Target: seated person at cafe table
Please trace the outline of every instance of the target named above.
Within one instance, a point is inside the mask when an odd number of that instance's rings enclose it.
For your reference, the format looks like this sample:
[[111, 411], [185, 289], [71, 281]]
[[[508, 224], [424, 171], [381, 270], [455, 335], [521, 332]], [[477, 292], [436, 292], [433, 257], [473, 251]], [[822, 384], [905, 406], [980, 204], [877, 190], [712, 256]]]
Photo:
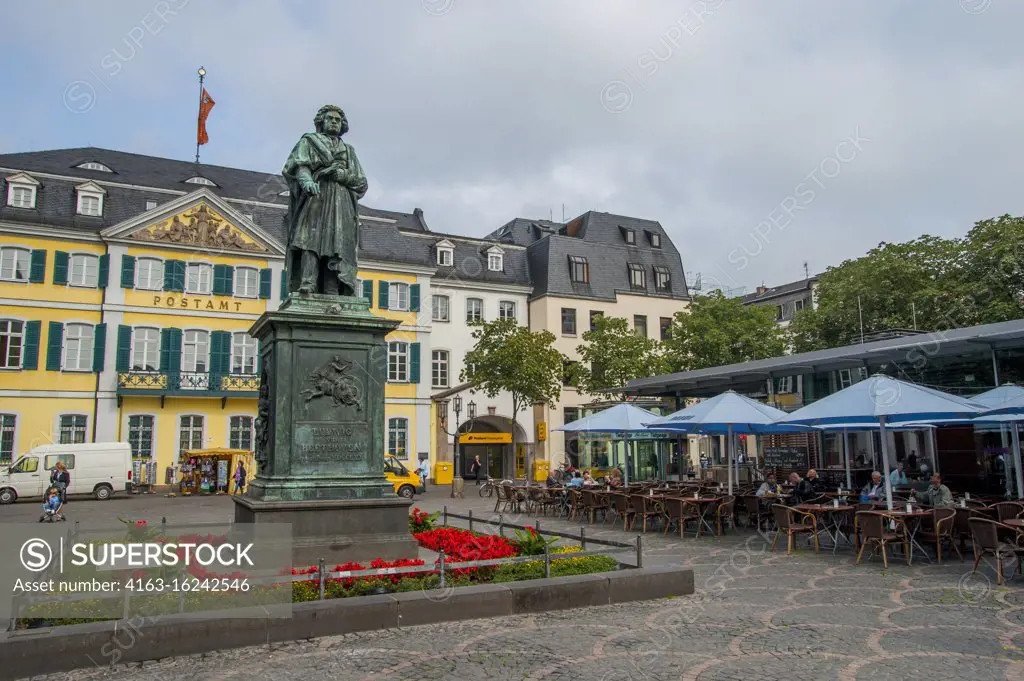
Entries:
[[879, 471], [874, 471], [871, 476], [871, 480], [862, 490], [861, 494], [862, 500], [871, 501], [878, 501], [885, 498], [885, 488], [882, 475]]
[[815, 469], [809, 469], [807, 473], [807, 477], [806, 479], [814, 492], [819, 495], [826, 490], [826, 483], [817, 474]]
[[929, 506], [937, 508], [954, 506], [951, 492], [948, 487], [942, 484], [942, 477], [938, 474], [931, 475], [931, 486], [924, 492], [913, 491], [911, 494], [923, 504]]
[[623, 483], [621, 471], [617, 468], [612, 470], [612, 471], [608, 479], [608, 486], [613, 488], [617, 488], [622, 487]]
[[583, 487], [584, 481], [583, 477], [578, 470], [574, 472], [572, 479], [565, 485], [568, 487], [575, 488], [579, 488]]
[[792, 505], [798, 505], [806, 502], [815, 497], [819, 496], [815, 491], [811, 481], [800, 477], [798, 473], [794, 472], [789, 475], [789, 482], [795, 486], [791, 497]]
[[758, 497], [775, 497], [780, 495], [781, 489], [777, 482], [774, 474], [769, 474], [766, 479], [757, 490], [756, 495]]
[[597, 485], [597, 483], [594, 479], [589, 471], [585, 471], [583, 475], [583, 486], [589, 487]]
[[893, 487], [902, 486], [908, 486], [910, 483], [905, 472], [903, 463], [898, 463], [897, 468], [890, 473], [890, 482]]

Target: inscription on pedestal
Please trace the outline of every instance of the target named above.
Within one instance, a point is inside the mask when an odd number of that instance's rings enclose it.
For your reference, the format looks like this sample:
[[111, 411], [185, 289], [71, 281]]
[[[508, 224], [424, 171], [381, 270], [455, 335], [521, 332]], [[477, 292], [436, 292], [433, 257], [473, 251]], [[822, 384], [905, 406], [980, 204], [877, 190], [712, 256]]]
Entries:
[[368, 471], [366, 461], [369, 444], [369, 430], [366, 424], [332, 424], [320, 422], [310, 423], [297, 423], [295, 434], [293, 453], [293, 467], [296, 472], [303, 473], [328, 472], [339, 475], [349, 474], [360, 475]]

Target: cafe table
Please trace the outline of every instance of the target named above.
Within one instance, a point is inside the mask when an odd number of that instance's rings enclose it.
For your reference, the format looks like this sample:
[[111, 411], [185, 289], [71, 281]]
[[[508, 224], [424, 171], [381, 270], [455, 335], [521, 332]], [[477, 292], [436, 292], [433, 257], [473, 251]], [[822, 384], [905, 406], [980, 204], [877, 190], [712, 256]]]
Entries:
[[696, 505], [699, 513], [699, 520], [697, 532], [697, 536], [700, 536], [702, 526], [708, 529], [712, 535], [716, 535], [715, 529], [708, 521], [708, 515], [713, 511], [716, 506], [716, 502], [720, 500], [718, 497], [708, 497], [704, 496], [696, 497], [692, 494], [675, 497], [685, 502]]
[[922, 519], [932, 516], [931, 509], [923, 509], [915, 504], [912, 511], [898, 510], [884, 511], [887, 515], [892, 517], [898, 521], [903, 523], [908, 537], [909, 549], [907, 560], [908, 565], [912, 564], [915, 546], [919, 550], [928, 561], [931, 562], [931, 558], [923, 546], [916, 540], [916, 536], [920, 528]]
[[1008, 519], [1001, 522], [1005, 525], [1020, 531], [1024, 531], [1024, 519], [1018, 518]]
[[833, 554], [836, 553], [841, 538], [847, 545], [852, 546], [851, 538], [842, 530], [843, 516], [856, 508], [847, 504], [801, 504], [795, 507], [798, 510], [814, 514], [819, 520], [820, 528], [818, 534], [824, 532], [833, 545]]

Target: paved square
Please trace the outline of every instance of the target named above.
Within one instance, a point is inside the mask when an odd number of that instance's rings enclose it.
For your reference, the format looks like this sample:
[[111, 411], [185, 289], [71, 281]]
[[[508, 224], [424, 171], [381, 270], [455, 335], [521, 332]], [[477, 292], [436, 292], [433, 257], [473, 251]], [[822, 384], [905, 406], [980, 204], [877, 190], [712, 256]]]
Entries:
[[[221, 680], [334, 678], [347, 680], [436, 679], [535, 679], [743, 681], [806, 680], [872, 681], [907, 678], [1024, 681], [1024, 578], [996, 588], [993, 568], [970, 577], [970, 563], [954, 559], [941, 565], [920, 562], [909, 568], [895, 560], [886, 571], [878, 560], [855, 567], [850, 553], [772, 552], [755, 532], [740, 530], [723, 539], [663, 537], [659, 531], [644, 534], [644, 565], [687, 565], [695, 569], [697, 594], [692, 597], [500, 619], [479, 620], [360, 634], [161, 661], [138, 666], [84, 670], [39, 679]], [[233, 513], [227, 497], [178, 498], [147, 496], [101, 502], [71, 502], [70, 518], [114, 520], [117, 516], [178, 523], [224, 520]], [[430, 511], [447, 503], [453, 510], [496, 522], [492, 501], [473, 496], [453, 503], [442, 489], [433, 488], [415, 504]], [[0, 522], [36, 521], [36, 503], [0, 507]], [[587, 536], [633, 541], [637, 534], [599, 522], [587, 527]], [[577, 532], [581, 524], [540, 517], [542, 527]], [[534, 522], [534, 518], [503, 516], [507, 522]]]

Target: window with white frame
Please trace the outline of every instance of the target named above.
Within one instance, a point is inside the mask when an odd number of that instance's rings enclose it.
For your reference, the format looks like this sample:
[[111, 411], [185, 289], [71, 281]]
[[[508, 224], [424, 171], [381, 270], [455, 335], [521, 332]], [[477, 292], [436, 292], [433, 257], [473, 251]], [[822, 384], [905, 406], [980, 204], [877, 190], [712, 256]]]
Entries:
[[64, 353], [62, 365], [65, 371], [92, 371], [94, 340], [94, 326], [90, 324], [80, 324], [70, 323], [65, 325], [64, 334]]
[[136, 262], [136, 277], [135, 288], [142, 290], [162, 290], [164, 285], [164, 261], [156, 258], [143, 258], [139, 257]]
[[113, 172], [110, 168], [103, 164], [98, 162], [85, 162], [75, 167], [82, 169], [91, 170], [110, 173]]
[[186, 267], [185, 292], [195, 294], [211, 294], [212, 282], [213, 269], [212, 265], [205, 263], [187, 263]]
[[516, 320], [516, 303], [513, 301], [499, 301], [499, 319], [504, 320]]
[[194, 176], [184, 181], [187, 183], [196, 184], [216, 187], [217, 185], [212, 181], [206, 178], [199, 176]]
[[632, 263], [628, 263], [628, 267], [629, 279], [631, 288], [636, 289], [646, 290], [646, 273], [642, 265]]
[[7, 200], [7, 205], [12, 207], [26, 209], [31, 209], [35, 208], [38, 182], [24, 175], [20, 175], [13, 178], [7, 178], [8, 185]]
[[800, 299], [799, 299], [794, 302], [795, 307], [795, 311], [798, 312], [804, 309], [805, 301], [806, 300]]
[[145, 203], [146, 208], [145, 208], [147, 211], [152, 210], [156, 208], [158, 204], [158, 202], [154, 200], [147, 200]]
[[232, 349], [232, 374], [256, 374], [256, 357], [258, 350], [258, 342], [246, 332], [237, 332], [233, 334]]
[[853, 381], [850, 369], [842, 369], [838, 371], [839, 383], [839, 388], [842, 389], [846, 388], [852, 385]]
[[388, 306], [390, 310], [404, 311], [409, 309], [409, 285], [404, 283], [392, 282], [388, 284], [389, 288], [388, 293]]
[[79, 215], [92, 216], [102, 216], [102, 194], [82, 191], [78, 191], [78, 199], [77, 212]]
[[236, 267], [234, 271], [234, 293], [236, 297], [251, 298], [257, 298], [259, 291], [259, 272], [257, 269], [248, 267]]
[[793, 393], [793, 376], [786, 376], [776, 378], [776, 386], [775, 390], [776, 394], [784, 394]]
[[476, 298], [468, 298], [466, 301], [466, 319], [467, 323], [479, 322], [483, 320], [483, 300]]
[[589, 283], [589, 267], [587, 259], [581, 256], [575, 256], [569, 255], [570, 273], [570, 281], [578, 283]]
[[59, 417], [59, 440], [58, 444], [80, 444], [86, 442], [86, 436], [87, 416], [83, 414], [66, 414]]
[[409, 347], [408, 343], [396, 341], [388, 342], [388, 380], [394, 382], [407, 382], [409, 369]]
[[20, 369], [22, 361], [24, 340], [24, 321], [9, 319], [0, 319], [0, 369]]
[[154, 436], [154, 417], [150, 415], [131, 415], [128, 419], [128, 439], [131, 449], [133, 459], [146, 460], [152, 460], [153, 456]]
[[204, 445], [203, 436], [204, 417], [200, 415], [184, 415], [180, 417], [179, 426], [179, 451], [202, 449]]
[[496, 253], [490, 253], [488, 256], [488, 270], [498, 272], [503, 271], [503, 258], [502, 254]]
[[450, 321], [450, 298], [446, 295], [436, 294], [432, 296], [432, 321], [439, 322], [446, 322]]
[[186, 330], [183, 334], [181, 368], [183, 372], [192, 373], [204, 373], [208, 371], [209, 363], [209, 332], [202, 330]]
[[439, 246], [437, 249], [437, 265], [451, 267], [453, 264], [454, 249], [447, 247]]
[[408, 419], [397, 417], [395, 418], [390, 418], [388, 422], [388, 453], [400, 458], [406, 458], [407, 454], [408, 434]]
[[239, 416], [231, 416], [229, 424], [229, 446], [231, 449], [252, 450], [253, 434], [253, 417], [245, 415]]
[[30, 269], [31, 254], [29, 249], [14, 247], [2, 247], [0, 250], [0, 280], [13, 281], [28, 281], [29, 277]]
[[785, 305], [776, 305], [776, 320], [781, 321], [785, 319]]
[[0, 461], [10, 462], [13, 457], [17, 415], [4, 413], [6, 414], [0, 414]]
[[657, 291], [669, 291], [671, 287], [671, 277], [670, 272], [667, 268], [660, 266], [654, 266], [653, 269], [655, 287]]
[[437, 388], [445, 388], [449, 386], [449, 352], [445, 350], [432, 350], [432, 387]]
[[157, 328], [137, 327], [133, 329], [131, 352], [131, 363], [132, 371], [143, 371], [150, 372], [157, 371], [159, 367], [160, 341], [160, 332]]
[[99, 257], [92, 254], [75, 253], [70, 255], [69, 260], [69, 269], [68, 284], [72, 286], [90, 288], [96, 288], [98, 284], [99, 268]]

